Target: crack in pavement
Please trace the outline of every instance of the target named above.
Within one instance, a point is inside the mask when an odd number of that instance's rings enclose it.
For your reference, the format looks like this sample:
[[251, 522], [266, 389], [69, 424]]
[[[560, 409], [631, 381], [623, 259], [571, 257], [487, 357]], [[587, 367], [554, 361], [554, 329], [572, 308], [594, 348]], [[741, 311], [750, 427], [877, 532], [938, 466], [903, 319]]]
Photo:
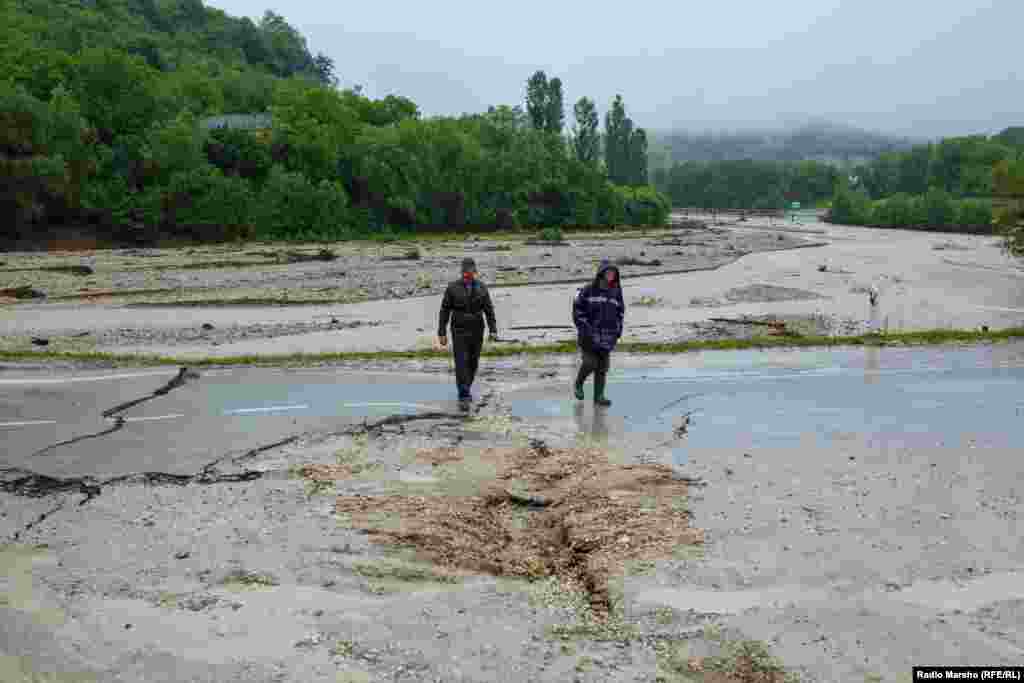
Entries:
[[328, 435], [332, 436], [366, 434], [378, 434], [383, 431], [384, 427], [397, 425], [402, 427], [409, 422], [429, 420], [452, 420], [463, 422], [469, 419], [469, 415], [462, 413], [456, 413], [434, 411], [430, 412], [407, 415], [391, 415], [369, 424], [365, 419], [362, 424], [355, 425], [344, 430]]
[[[185, 486], [192, 484], [210, 485], [214, 484], [247, 482], [259, 479], [272, 472], [259, 470], [249, 470], [231, 473], [220, 472], [216, 466], [232, 456], [223, 456], [204, 466], [197, 474], [177, 474], [162, 472], [133, 473], [102, 479], [86, 476], [65, 478], [53, 477], [17, 467], [0, 468], [0, 491], [26, 497], [40, 498], [63, 493], [77, 493], [85, 496], [78, 506], [83, 506], [103, 493], [105, 488], [119, 485], [140, 484], [154, 486], [168, 485]], [[259, 454], [297, 441], [302, 435], [294, 435], [275, 442], [254, 448], [231, 459], [235, 463]], [[64, 507], [67, 501], [63, 501], [58, 506], [42, 515], [14, 534], [15, 542], [24, 533]]]
[[31, 457], [37, 457], [61, 447], [75, 444], [90, 439], [97, 438], [111, 434], [123, 428], [126, 423], [124, 418], [118, 417], [113, 426], [99, 432], [75, 437], [71, 439], [47, 446], [33, 453]]
[[118, 431], [125, 426], [126, 420], [118, 414], [135, 406], [153, 399], [167, 394], [171, 391], [184, 385], [188, 380], [199, 378], [199, 372], [183, 366], [176, 376], [163, 386], [148, 395], [119, 404], [102, 412], [102, 418], [116, 420], [112, 426], [99, 432], [80, 436], [45, 447], [33, 453], [31, 457], [38, 457], [64, 446], [73, 445], [85, 440], [102, 437]]
[[181, 367], [177, 375], [166, 384], [153, 392], [149, 395], [119, 404], [109, 409], [105, 410], [101, 415], [105, 418], [109, 418], [127, 410], [135, 406], [161, 396], [165, 395], [187, 383], [191, 379], [198, 379], [200, 375], [198, 372], [187, 367]]
[[49, 517], [65, 507], [66, 501], [61, 501], [56, 507], [39, 515], [34, 521], [28, 523], [20, 530], [15, 532], [12, 537], [12, 541], [15, 542], [19, 541], [22, 534], [30, 530], [47, 519]]

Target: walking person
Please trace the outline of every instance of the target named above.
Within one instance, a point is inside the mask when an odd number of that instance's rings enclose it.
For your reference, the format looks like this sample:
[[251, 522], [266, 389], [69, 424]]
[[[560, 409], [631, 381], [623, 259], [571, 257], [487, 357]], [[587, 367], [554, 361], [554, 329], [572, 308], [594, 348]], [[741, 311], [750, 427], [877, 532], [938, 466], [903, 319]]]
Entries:
[[880, 291], [876, 285], [872, 284], [868, 289], [869, 309], [869, 329], [871, 333], [879, 333], [881, 324], [879, 306]]
[[461, 263], [462, 277], [449, 284], [443, 296], [439, 316], [438, 339], [441, 346], [446, 347], [448, 343], [447, 330], [450, 320], [459, 400], [465, 409], [472, 399], [471, 388], [476, 375], [483, 344], [485, 321], [492, 342], [497, 339], [497, 325], [492, 302], [487, 287], [479, 280], [475, 260], [466, 257]]
[[584, 399], [584, 384], [590, 375], [594, 374], [594, 403], [599, 406], [608, 406], [612, 404], [605, 394], [606, 380], [610, 362], [610, 355], [622, 334], [625, 308], [618, 268], [603, 259], [598, 269], [594, 281], [578, 291], [573, 306], [573, 320], [578, 332], [578, 343], [582, 356], [582, 362], [575, 381], [575, 396], [579, 401]]

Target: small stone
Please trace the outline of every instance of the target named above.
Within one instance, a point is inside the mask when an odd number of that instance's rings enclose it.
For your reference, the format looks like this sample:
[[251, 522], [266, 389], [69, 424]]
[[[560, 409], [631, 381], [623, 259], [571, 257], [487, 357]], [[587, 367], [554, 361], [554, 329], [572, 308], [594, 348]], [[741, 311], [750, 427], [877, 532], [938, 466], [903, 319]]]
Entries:
[[202, 325], [202, 329], [208, 331], [213, 330], [214, 328], [213, 324], [207, 323], [203, 323]]
[[191, 556], [189, 551], [180, 551], [176, 553], [175, 553], [174, 557], [179, 560], [186, 559]]
[[124, 626], [125, 630], [130, 630], [133, 628], [133, 624], [129, 623], [126, 623]]

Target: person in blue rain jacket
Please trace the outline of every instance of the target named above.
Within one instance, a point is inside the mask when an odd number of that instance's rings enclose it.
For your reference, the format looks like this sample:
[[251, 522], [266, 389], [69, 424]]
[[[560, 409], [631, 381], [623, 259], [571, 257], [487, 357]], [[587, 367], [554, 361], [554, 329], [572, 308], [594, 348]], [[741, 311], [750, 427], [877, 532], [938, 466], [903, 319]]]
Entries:
[[625, 305], [623, 299], [619, 269], [606, 260], [602, 260], [593, 282], [578, 291], [573, 303], [573, 320], [578, 332], [578, 343], [582, 356], [582, 363], [575, 381], [575, 395], [578, 400], [584, 400], [584, 384], [590, 375], [594, 374], [594, 403], [600, 406], [608, 406], [612, 404], [605, 394], [606, 379], [610, 364], [610, 356], [623, 332]]

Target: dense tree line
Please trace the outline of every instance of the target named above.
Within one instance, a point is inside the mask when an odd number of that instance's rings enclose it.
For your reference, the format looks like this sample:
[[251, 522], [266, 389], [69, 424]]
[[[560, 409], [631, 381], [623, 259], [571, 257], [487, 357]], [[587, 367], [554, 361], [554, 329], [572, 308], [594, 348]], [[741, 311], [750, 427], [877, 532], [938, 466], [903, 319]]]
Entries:
[[923, 195], [931, 188], [940, 189], [956, 198], [975, 197], [991, 198], [993, 191], [993, 168], [999, 161], [1015, 158], [1024, 148], [1014, 136], [1014, 129], [1008, 129], [999, 135], [988, 137], [982, 135], [946, 138], [935, 144], [918, 145], [906, 151], [882, 154], [872, 162], [855, 167], [852, 173], [855, 177], [854, 189], [862, 189], [872, 200], [882, 199], [896, 194]]
[[687, 162], [675, 165], [670, 169], [657, 169], [654, 174], [655, 187], [668, 195], [674, 205], [679, 206], [707, 208], [755, 209], [781, 209], [793, 201], [811, 206], [832, 196], [839, 173], [834, 166], [814, 161], [787, 162], [743, 160], [713, 162]]
[[1024, 165], [1021, 161], [1024, 150], [1024, 128], [1009, 128], [994, 136], [972, 136], [948, 138], [934, 144], [916, 146], [904, 152], [884, 154], [870, 163], [859, 166], [852, 171], [851, 177], [838, 184], [830, 219], [835, 222], [859, 225], [929, 229], [954, 229], [991, 233], [995, 227], [1007, 232], [1011, 249], [1020, 252], [1020, 204], [1024, 196], [1020, 183]]
[[[0, 216], [7, 239], [30, 236], [49, 224], [86, 222], [132, 226], [146, 236], [166, 232], [204, 238], [243, 236], [296, 239], [333, 239], [422, 227], [660, 224], [668, 217], [668, 200], [650, 187], [635, 166], [624, 176], [619, 158], [602, 163], [596, 109], [585, 97], [577, 104], [572, 137], [565, 138], [562, 81], [539, 72], [527, 82], [526, 109], [498, 105], [481, 114], [423, 119], [414, 102], [396, 95], [370, 100], [357, 89], [339, 90], [330, 59], [309, 54], [304, 39], [278, 15], [268, 12], [259, 24], [233, 19], [194, 0], [97, 0], [93, 3], [44, 3], [39, 0], [0, 0], [0, 19], [6, 22], [0, 45]], [[207, 115], [269, 113], [270, 126], [267, 130], [206, 129], [199, 121]]]

